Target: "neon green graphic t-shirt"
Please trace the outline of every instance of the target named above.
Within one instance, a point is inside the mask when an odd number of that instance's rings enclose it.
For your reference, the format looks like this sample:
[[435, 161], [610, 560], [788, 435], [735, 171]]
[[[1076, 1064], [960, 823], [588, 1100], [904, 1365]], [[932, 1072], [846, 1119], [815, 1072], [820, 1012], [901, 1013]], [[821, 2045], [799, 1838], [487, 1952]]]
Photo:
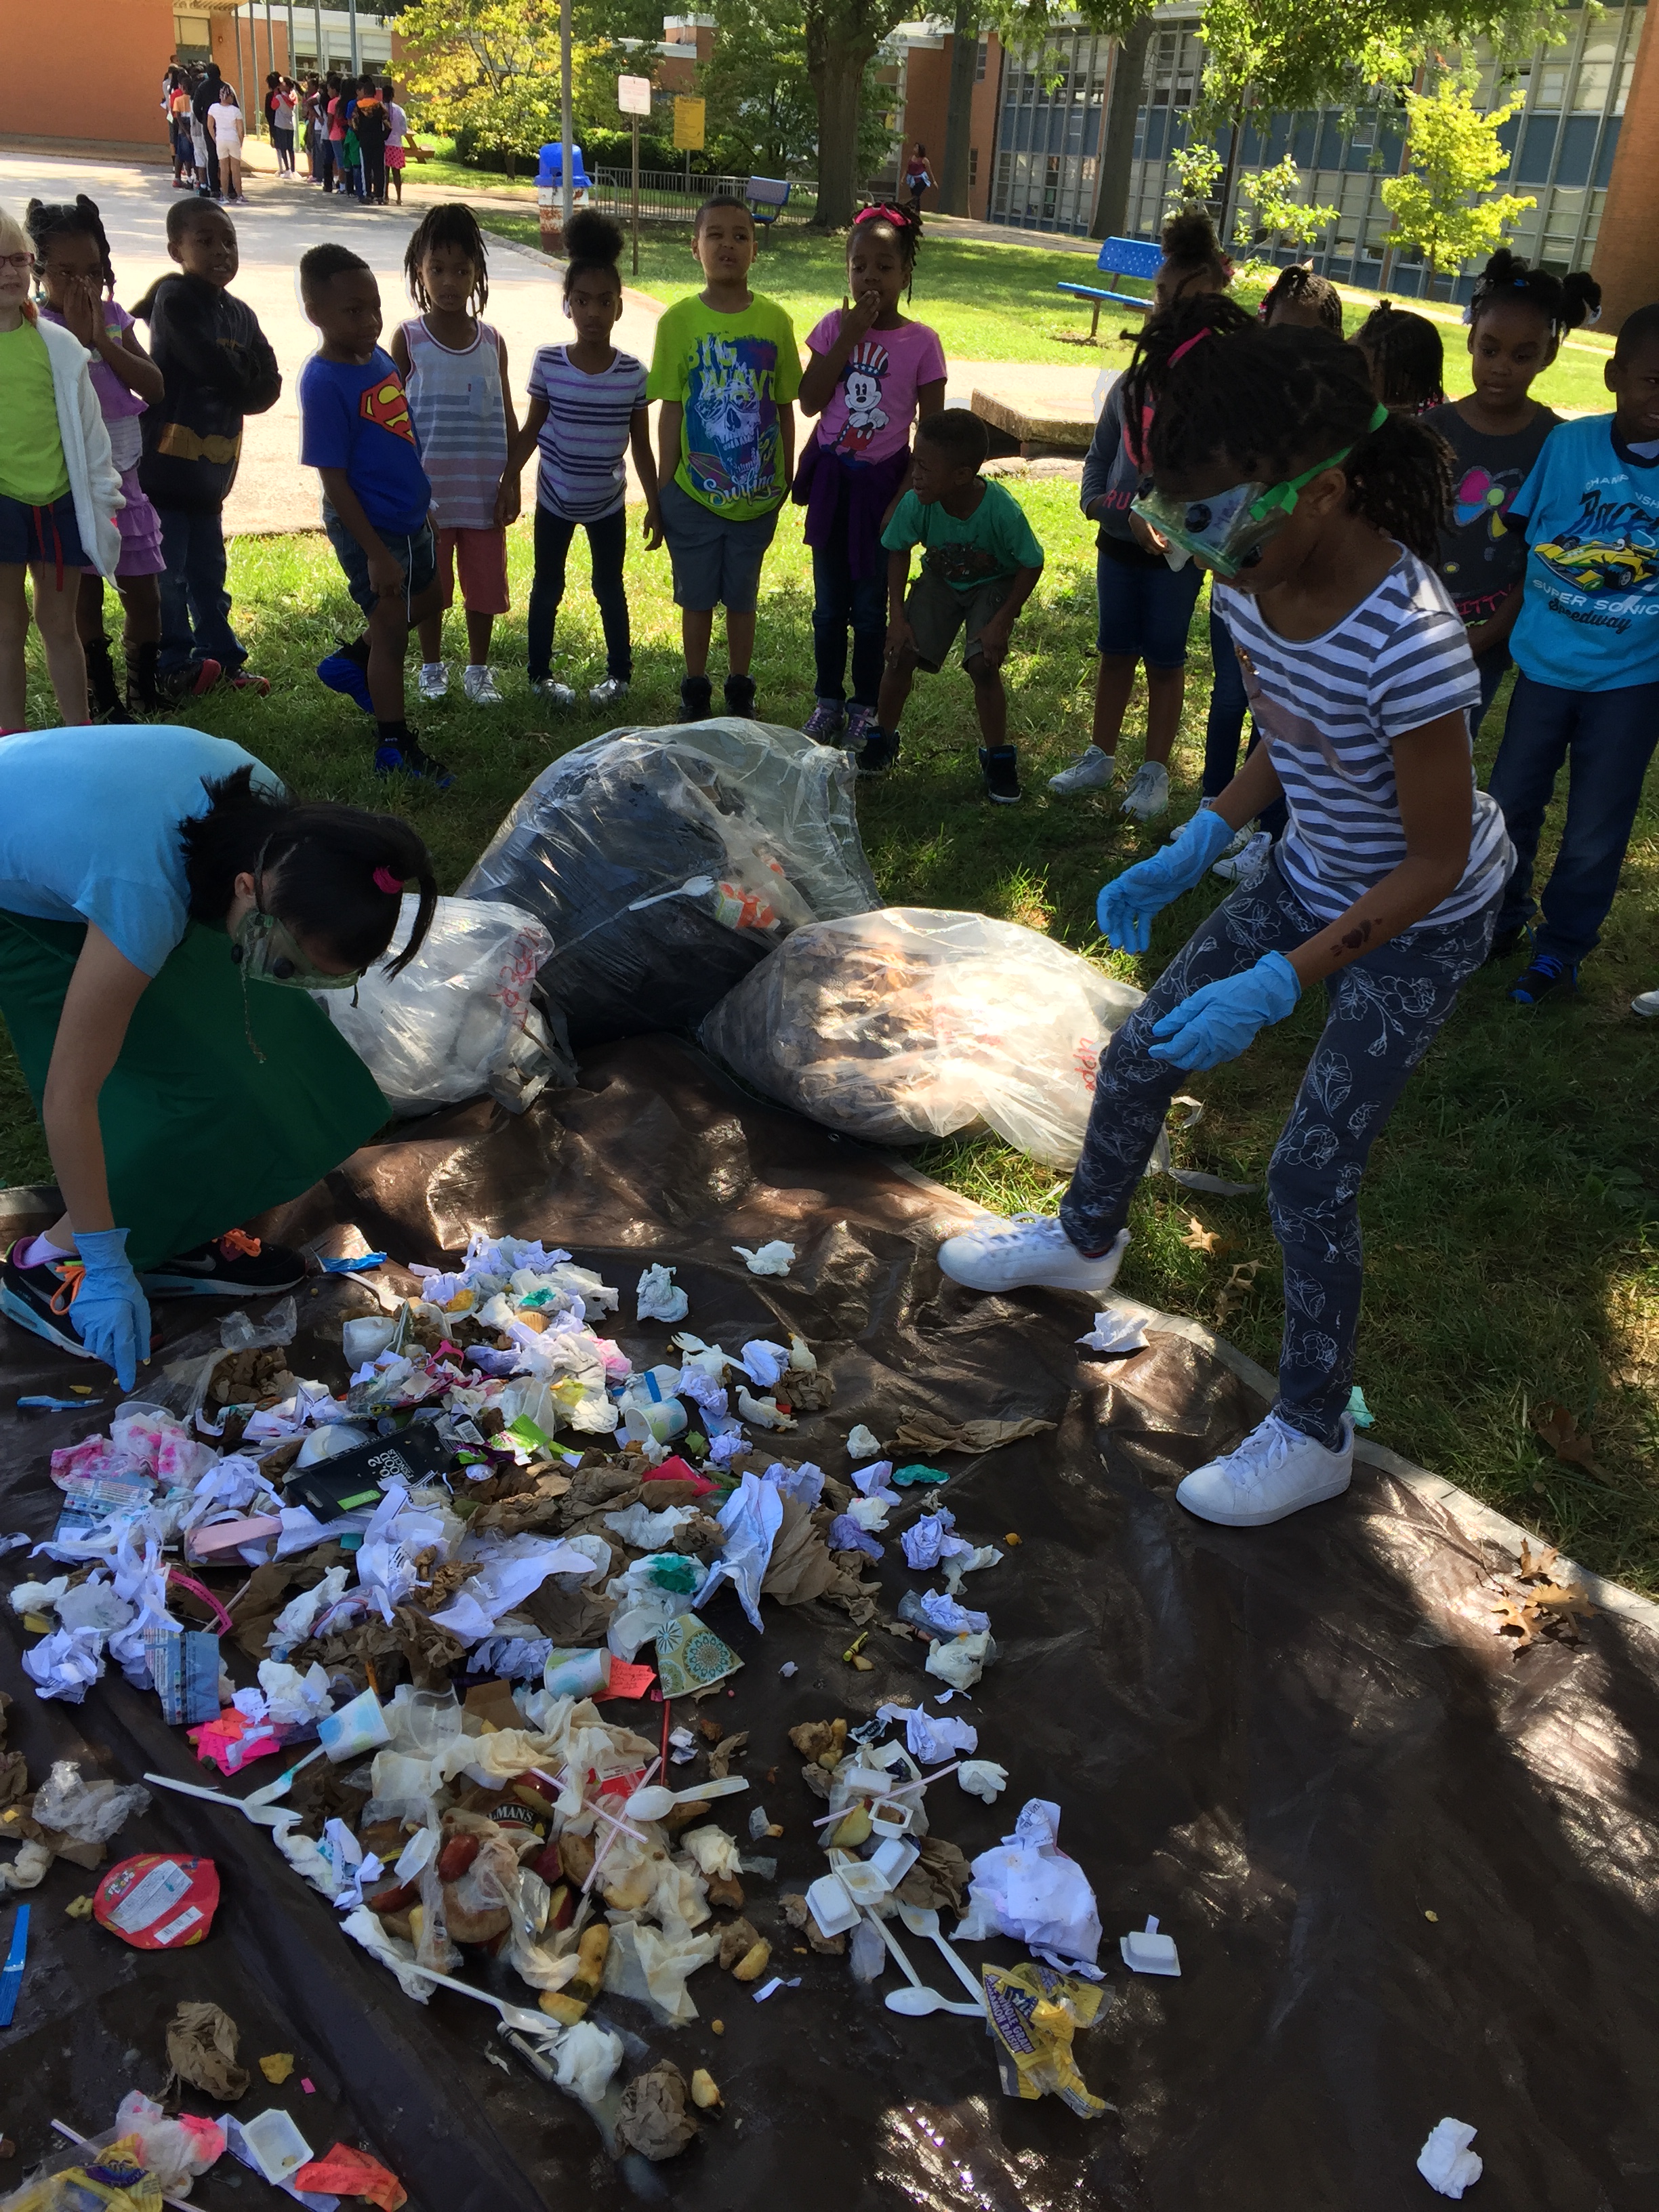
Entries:
[[786, 493], [779, 407], [794, 399], [800, 383], [799, 362], [791, 319], [776, 302], [757, 294], [747, 308], [734, 313], [716, 313], [695, 295], [670, 307], [659, 320], [647, 397], [683, 405], [681, 456], [674, 479], [684, 491], [715, 513], [736, 520], [753, 520], [775, 510]]

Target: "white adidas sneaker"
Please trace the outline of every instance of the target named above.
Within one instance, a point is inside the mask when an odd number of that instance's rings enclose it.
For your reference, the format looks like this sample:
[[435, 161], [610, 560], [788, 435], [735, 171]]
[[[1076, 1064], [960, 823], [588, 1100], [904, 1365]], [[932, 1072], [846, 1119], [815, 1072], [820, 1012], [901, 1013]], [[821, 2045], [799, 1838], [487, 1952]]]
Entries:
[[1234, 1450], [1199, 1468], [1182, 1480], [1176, 1492], [1176, 1501], [1198, 1518], [1219, 1525], [1246, 1528], [1264, 1526], [1346, 1492], [1352, 1474], [1352, 1421], [1345, 1416], [1342, 1449], [1334, 1451], [1294, 1428], [1274, 1412], [1246, 1437]]
[[1114, 1282], [1129, 1238], [1127, 1230], [1121, 1231], [1108, 1252], [1091, 1258], [1073, 1244], [1056, 1217], [1024, 1215], [988, 1222], [984, 1226], [952, 1237], [941, 1244], [937, 1257], [942, 1273], [955, 1282], [981, 1291], [1000, 1291], [1023, 1287], [1048, 1287], [1103, 1294]]

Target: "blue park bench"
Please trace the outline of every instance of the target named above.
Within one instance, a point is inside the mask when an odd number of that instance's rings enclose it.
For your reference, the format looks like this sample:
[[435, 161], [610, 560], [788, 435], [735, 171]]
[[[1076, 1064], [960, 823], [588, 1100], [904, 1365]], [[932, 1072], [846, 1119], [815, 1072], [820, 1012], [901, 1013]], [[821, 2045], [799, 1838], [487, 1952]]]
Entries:
[[752, 176], [748, 180], [746, 198], [751, 216], [757, 225], [769, 227], [775, 222], [788, 201], [791, 187], [790, 181]]
[[[1097, 268], [1109, 277], [1155, 281], [1164, 258], [1158, 243], [1112, 236], [1103, 242], [1097, 258]], [[1093, 302], [1090, 337], [1096, 338], [1101, 307], [1110, 301], [1145, 311], [1152, 303], [1148, 298], [1119, 290], [1064, 282], [1057, 283], [1058, 290]]]

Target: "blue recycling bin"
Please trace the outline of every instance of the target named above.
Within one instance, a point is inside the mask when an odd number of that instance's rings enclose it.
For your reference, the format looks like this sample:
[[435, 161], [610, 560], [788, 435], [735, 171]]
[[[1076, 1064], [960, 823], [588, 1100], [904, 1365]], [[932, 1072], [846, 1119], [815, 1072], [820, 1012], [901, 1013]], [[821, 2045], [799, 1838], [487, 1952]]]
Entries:
[[[562, 186], [562, 142], [554, 142], [542, 145], [539, 150], [539, 164], [537, 181], [538, 188], [560, 190]], [[573, 143], [572, 178], [573, 191], [585, 193], [591, 189], [590, 180], [585, 169], [581, 147]]]

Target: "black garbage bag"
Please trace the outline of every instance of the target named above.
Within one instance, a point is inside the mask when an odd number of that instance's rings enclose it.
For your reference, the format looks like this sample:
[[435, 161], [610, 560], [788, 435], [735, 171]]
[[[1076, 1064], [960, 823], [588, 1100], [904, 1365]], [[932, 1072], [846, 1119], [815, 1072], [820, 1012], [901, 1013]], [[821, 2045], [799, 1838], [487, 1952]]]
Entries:
[[796, 730], [732, 717], [680, 726], [616, 731], [579, 747], [548, 768], [521, 797], [459, 889], [464, 898], [506, 901], [542, 921], [555, 943], [539, 980], [577, 1047], [656, 1030], [692, 1030], [731, 987], [802, 923], [870, 911], [879, 900], [859, 837], [854, 799], [857, 773], [844, 750], [817, 744]]

